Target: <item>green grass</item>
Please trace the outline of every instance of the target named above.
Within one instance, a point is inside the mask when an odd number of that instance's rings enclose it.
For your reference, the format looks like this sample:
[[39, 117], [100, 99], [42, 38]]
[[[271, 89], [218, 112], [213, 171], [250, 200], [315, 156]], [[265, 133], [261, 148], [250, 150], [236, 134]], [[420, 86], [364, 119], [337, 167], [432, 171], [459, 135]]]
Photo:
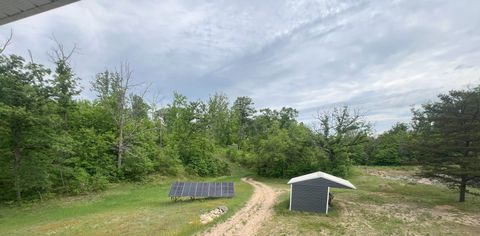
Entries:
[[[235, 198], [191, 200], [173, 202], [169, 199], [168, 194], [171, 182], [176, 179], [163, 178], [144, 184], [125, 183], [113, 185], [107, 190], [101, 193], [72, 197], [62, 197], [48, 200], [42, 203], [26, 204], [19, 206], [0, 206], [0, 235], [147, 235], [188, 235], [205, 229], [216, 222], [226, 219], [243, 206], [252, 194], [253, 188], [239, 179], [246, 173], [239, 169], [235, 169], [234, 176], [214, 179], [199, 179], [206, 181], [235, 181]], [[229, 206], [229, 210], [225, 215], [206, 225], [202, 225], [199, 221], [199, 215], [221, 205]]]
[[[365, 167], [356, 167], [349, 179], [357, 188], [357, 190], [341, 189], [330, 189], [335, 196], [334, 204], [329, 210], [329, 215], [288, 211], [289, 199], [289, 192], [288, 179], [260, 179], [273, 187], [285, 191], [279, 197], [278, 202], [274, 208], [275, 213], [271, 221], [261, 228], [259, 235], [316, 235], [320, 234], [333, 235], [401, 235], [409, 234], [418, 235], [477, 235], [480, 230], [480, 197], [468, 196], [465, 203], [457, 202], [458, 196], [457, 192], [440, 185], [430, 185], [409, 183], [401, 180], [390, 180], [366, 174]], [[396, 168], [382, 167], [367, 167], [375, 170], [390, 171], [413, 174], [419, 169], [415, 167], [400, 167]]]
[[[411, 183], [398, 180], [390, 180], [370, 175], [358, 174], [358, 168], [355, 175], [350, 181], [359, 189], [353, 192], [351, 191], [338, 189], [337, 192], [352, 199], [352, 200], [360, 198], [359, 200], [371, 201], [379, 203], [394, 203], [400, 201], [416, 204], [423, 207], [434, 207], [440, 205], [450, 205], [466, 212], [480, 213], [480, 198], [471, 195], [467, 195], [467, 201], [463, 203], [458, 203], [458, 191], [446, 187], [441, 185], [430, 185]], [[380, 168], [385, 171], [385, 166]]]
[[[330, 207], [328, 215], [289, 211], [289, 187], [287, 179], [255, 178], [282, 192], [274, 209], [273, 219], [265, 223], [260, 230], [259, 235], [407, 235], [476, 235], [480, 230], [480, 198], [467, 195], [467, 203], [457, 203], [458, 193], [441, 185], [429, 185], [409, 183], [401, 180], [390, 180], [366, 174], [365, 169], [408, 173], [416, 171], [415, 167], [390, 168], [386, 167], [356, 167], [349, 180], [359, 189], [355, 190], [341, 189], [332, 189], [334, 196], [334, 205]], [[217, 222], [225, 220], [244, 205], [251, 195], [253, 190], [251, 186], [240, 181], [241, 176], [253, 176], [238, 166], [234, 166], [232, 177], [194, 179], [205, 181], [235, 181], [236, 197], [229, 199], [213, 199], [173, 202], [167, 197], [172, 178], [159, 177], [145, 184], [122, 183], [110, 186], [108, 190], [101, 193], [71, 197], [60, 197], [39, 203], [22, 204], [21, 206], [0, 206], [0, 235], [190, 235], [208, 228]], [[199, 215], [221, 205], [226, 205], [230, 209], [227, 214], [206, 225], [199, 224]]]

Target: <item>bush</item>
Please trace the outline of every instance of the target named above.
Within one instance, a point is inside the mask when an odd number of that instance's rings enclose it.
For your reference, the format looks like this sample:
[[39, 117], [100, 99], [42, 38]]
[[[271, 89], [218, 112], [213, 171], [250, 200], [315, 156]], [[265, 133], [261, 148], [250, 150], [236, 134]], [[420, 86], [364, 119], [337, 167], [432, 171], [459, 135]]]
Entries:
[[153, 164], [151, 160], [142, 153], [144, 152], [138, 152], [137, 155], [130, 154], [125, 156], [122, 168], [123, 176], [123, 178], [128, 179], [126, 180], [140, 181], [144, 179], [149, 173], [153, 172]]
[[191, 157], [190, 162], [187, 166], [187, 172], [200, 176], [219, 176], [230, 175], [230, 167], [226, 162], [219, 159], [210, 154], [211, 155], [201, 157], [197, 156]]
[[274, 125], [271, 129], [267, 138], [260, 141], [258, 146], [256, 166], [257, 174], [268, 177], [281, 177], [283, 178], [296, 176], [319, 170], [321, 162], [324, 158], [321, 152], [313, 144], [311, 135], [303, 126], [292, 126], [288, 129], [280, 129], [278, 125]]
[[179, 157], [178, 153], [169, 146], [168, 146], [164, 148], [163, 148], [154, 159], [154, 163], [153, 164], [154, 170], [158, 171], [159, 173], [164, 175], [173, 176], [177, 175], [183, 171], [184, 171], [182, 164]]
[[228, 159], [233, 162], [237, 162], [238, 160], [239, 154], [238, 145], [234, 144], [227, 146], [226, 155], [227, 159]]
[[105, 190], [109, 182], [108, 181], [107, 177], [97, 174], [90, 177], [90, 190], [93, 191], [101, 191]]
[[75, 168], [73, 171], [73, 179], [68, 182], [67, 188], [69, 193], [76, 194], [80, 194], [95, 191], [100, 191], [105, 190], [109, 182], [106, 176], [99, 174], [90, 175], [85, 169], [81, 168]]

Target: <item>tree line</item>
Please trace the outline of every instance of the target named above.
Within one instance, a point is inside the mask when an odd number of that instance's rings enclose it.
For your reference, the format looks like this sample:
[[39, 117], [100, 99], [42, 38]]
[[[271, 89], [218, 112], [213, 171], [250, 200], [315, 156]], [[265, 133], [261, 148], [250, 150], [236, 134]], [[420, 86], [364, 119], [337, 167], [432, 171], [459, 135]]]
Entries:
[[320, 112], [313, 126], [297, 121], [298, 111], [287, 106], [277, 110], [268, 108], [256, 110], [253, 100], [248, 97], [237, 97], [231, 105], [226, 94], [216, 93], [205, 100], [191, 100], [177, 92], [168, 105], [161, 107], [145, 100], [146, 90], [139, 92], [128, 64], [122, 64], [118, 70], [108, 70], [97, 74], [90, 87], [97, 97], [92, 100], [76, 98], [80, 93], [79, 80], [70, 64], [71, 52], [66, 54], [60, 43], [52, 57], [55, 67], [51, 69], [16, 55], [0, 54], [0, 200], [43, 198], [52, 194], [76, 194], [104, 190], [108, 183], [122, 181], [141, 181], [151, 174], [209, 176], [230, 175], [230, 163], [238, 163], [262, 176], [286, 178], [320, 170], [339, 176], [349, 176], [352, 165], [423, 165], [423, 175], [441, 179], [460, 190], [460, 200], [464, 200], [468, 187], [478, 185], [480, 173], [479, 145], [480, 135], [479, 112], [480, 88], [450, 92], [441, 96], [439, 101], [424, 104], [422, 108], [413, 111], [412, 124], [398, 123], [389, 130], [377, 136], [373, 135], [371, 125], [359, 111], [343, 106]]

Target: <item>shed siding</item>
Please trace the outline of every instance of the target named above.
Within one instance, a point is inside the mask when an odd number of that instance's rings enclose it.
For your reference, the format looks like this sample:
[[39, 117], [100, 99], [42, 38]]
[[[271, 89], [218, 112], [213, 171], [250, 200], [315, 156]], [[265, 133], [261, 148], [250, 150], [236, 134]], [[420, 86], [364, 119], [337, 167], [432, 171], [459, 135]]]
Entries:
[[327, 213], [328, 193], [328, 187], [322, 186], [316, 186], [296, 184], [292, 184], [291, 195], [291, 210], [301, 211], [316, 212]]

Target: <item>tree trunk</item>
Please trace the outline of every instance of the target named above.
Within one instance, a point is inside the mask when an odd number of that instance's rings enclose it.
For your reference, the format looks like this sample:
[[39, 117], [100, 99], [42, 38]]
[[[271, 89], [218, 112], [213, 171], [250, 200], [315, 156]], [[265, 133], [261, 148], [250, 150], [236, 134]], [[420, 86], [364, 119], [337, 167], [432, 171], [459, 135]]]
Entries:
[[64, 129], [67, 133], [69, 129], [68, 120], [68, 114], [66, 110], [63, 115], [64, 125]]
[[20, 148], [16, 147], [14, 150], [15, 161], [14, 164], [14, 186], [16, 193], [16, 198], [19, 202], [21, 200], [21, 196], [20, 179], [20, 175], [19, 170], [21, 158], [21, 153]]
[[327, 154], [329, 159], [331, 163], [335, 163], [336, 161], [336, 156], [334, 152], [334, 149], [332, 148], [326, 148]]
[[124, 148], [124, 132], [126, 117], [126, 93], [128, 89], [128, 79], [124, 87], [122, 87], [121, 94], [119, 98], [119, 104], [117, 108], [118, 109], [117, 114], [119, 114], [118, 125], [119, 132], [118, 143], [117, 170], [120, 171], [121, 169], [123, 156]]
[[120, 149], [117, 157], [117, 169], [119, 170], [121, 169], [123, 156], [121, 151]]
[[124, 127], [123, 123], [123, 118], [122, 116], [121, 121], [119, 127], [119, 136], [118, 147], [117, 165], [118, 171], [120, 171], [122, 165], [123, 153], [123, 141], [124, 143], [123, 136], [123, 131]]
[[62, 162], [62, 166], [60, 168], [60, 175], [62, 183], [63, 190], [65, 191], [66, 187], [66, 186], [63, 173], [63, 160]]
[[43, 202], [43, 197], [40, 191], [37, 190], [37, 192], [39, 196], [40, 201]]
[[461, 179], [461, 183], [459, 188], [460, 192], [459, 198], [459, 202], [465, 202], [466, 188], [466, 182], [467, 182], [465, 177], [462, 177]]

